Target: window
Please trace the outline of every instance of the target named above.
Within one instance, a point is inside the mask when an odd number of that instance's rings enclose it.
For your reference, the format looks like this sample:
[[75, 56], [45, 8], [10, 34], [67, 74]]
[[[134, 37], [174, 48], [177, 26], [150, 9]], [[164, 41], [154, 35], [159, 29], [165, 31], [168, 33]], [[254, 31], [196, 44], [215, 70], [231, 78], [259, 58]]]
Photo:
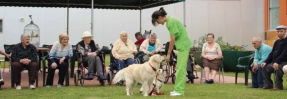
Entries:
[[269, 0], [269, 29], [274, 29], [280, 24], [279, 21], [280, 23], [279, 18], [279, 4], [280, 0]]
[[1, 18], [0, 20], [0, 33], [4, 32], [3, 31], [3, 22]]

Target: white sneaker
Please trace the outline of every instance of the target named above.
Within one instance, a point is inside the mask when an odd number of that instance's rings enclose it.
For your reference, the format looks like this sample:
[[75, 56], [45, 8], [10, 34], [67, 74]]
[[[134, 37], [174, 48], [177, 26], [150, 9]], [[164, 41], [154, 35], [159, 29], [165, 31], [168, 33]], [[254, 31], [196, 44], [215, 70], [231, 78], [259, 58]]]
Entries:
[[175, 93], [175, 89], [174, 91], [170, 92], [170, 94], [171, 94]]
[[16, 86], [16, 90], [21, 90], [21, 86], [17, 85], [19, 86]]
[[60, 84], [59, 83], [57, 87], [60, 88], [63, 86]]
[[179, 96], [184, 95], [176, 92], [174, 92], [169, 95], [171, 96]]
[[46, 88], [50, 88], [50, 85], [46, 85]]
[[35, 89], [35, 86], [34, 85], [30, 85], [30, 89]]

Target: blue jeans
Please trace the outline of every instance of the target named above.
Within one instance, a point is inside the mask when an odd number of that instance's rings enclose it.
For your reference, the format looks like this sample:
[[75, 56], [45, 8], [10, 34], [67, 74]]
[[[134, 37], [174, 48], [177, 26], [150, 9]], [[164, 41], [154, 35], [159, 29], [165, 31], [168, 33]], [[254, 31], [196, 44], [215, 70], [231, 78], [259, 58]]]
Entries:
[[118, 70], [120, 70], [132, 64], [134, 64], [134, 60], [131, 58], [129, 58], [125, 60], [117, 60], [116, 58], [116, 61], [119, 66], [118, 65]]
[[[262, 69], [261, 64], [258, 64], [258, 69], [256, 73], [252, 72], [252, 87], [257, 87], [262, 88], [264, 84], [263, 79], [263, 75], [262, 77], [263, 73], [262, 75]], [[253, 64], [252, 67], [253, 69]]]

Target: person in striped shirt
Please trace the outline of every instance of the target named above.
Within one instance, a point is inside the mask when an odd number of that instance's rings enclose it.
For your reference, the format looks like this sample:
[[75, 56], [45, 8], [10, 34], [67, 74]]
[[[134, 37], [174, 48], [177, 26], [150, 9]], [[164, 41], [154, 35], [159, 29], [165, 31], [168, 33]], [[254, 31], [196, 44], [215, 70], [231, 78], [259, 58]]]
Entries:
[[68, 41], [69, 41], [69, 36], [65, 33], [63, 33], [59, 35], [59, 41], [56, 41], [53, 45], [50, 51], [49, 56], [50, 56], [48, 64], [48, 76], [46, 82], [46, 87], [48, 88], [53, 85], [54, 74], [56, 69], [59, 69], [59, 73], [58, 86], [56, 87], [62, 87], [67, 70], [68, 66], [68, 62], [69, 58], [73, 56], [72, 47]]

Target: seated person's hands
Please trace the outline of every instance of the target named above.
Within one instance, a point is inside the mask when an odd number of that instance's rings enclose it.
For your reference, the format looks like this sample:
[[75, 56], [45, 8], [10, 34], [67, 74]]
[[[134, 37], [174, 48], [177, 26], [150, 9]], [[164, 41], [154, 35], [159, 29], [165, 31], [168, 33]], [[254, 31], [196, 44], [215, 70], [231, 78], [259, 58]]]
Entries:
[[51, 64], [51, 68], [54, 69], [58, 68], [57, 67], [57, 64], [55, 62]]
[[21, 59], [20, 62], [21, 63], [25, 65], [27, 65], [32, 61], [28, 59], [26, 57], [25, 59]]
[[135, 51], [134, 50], [133, 54], [137, 54], [139, 52]]
[[118, 59], [119, 60], [123, 60], [120, 56]]
[[10, 55], [9, 54], [5, 54], [6, 57], [9, 58], [10, 58]]
[[97, 55], [97, 53], [95, 52], [89, 52], [88, 55], [89, 57], [91, 55], [96, 57]]
[[65, 58], [66, 57], [62, 57], [60, 60], [59, 64], [62, 64], [64, 62]]
[[153, 51], [148, 54], [151, 55], [151, 56], [155, 54], [157, 52]]
[[210, 60], [214, 60], [216, 58], [207, 56], [207, 59]]

